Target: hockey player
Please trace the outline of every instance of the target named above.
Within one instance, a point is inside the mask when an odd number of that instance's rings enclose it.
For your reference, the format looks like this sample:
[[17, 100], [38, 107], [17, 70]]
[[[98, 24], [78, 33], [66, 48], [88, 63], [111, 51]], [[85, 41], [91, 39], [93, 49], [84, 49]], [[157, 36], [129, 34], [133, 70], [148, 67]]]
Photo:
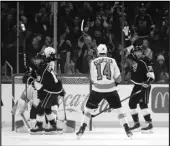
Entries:
[[94, 110], [98, 108], [98, 104], [103, 100], [101, 99], [106, 99], [109, 104], [110, 107], [116, 109], [118, 114], [118, 120], [119, 118], [121, 124], [124, 128], [126, 132], [128, 137], [131, 137], [132, 135], [130, 128], [129, 128], [127, 120], [125, 115], [122, 109], [122, 104], [121, 106], [120, 98], [117, 92], [116, 87], [121, 81], [121, 76], [120, 71], [115, 60], [112, 58], [107, 57], [107, 48], [105, 44], [100, 44], [97, 48], [97, 58], [91, 61], [90, 66], [90, 73], [92, 84], [92, 90], [90, 94], [89, 98], [86, 104], [86, 108], [84, 114], [81, 124], [81, 126], [76, 134], [79, 138], [82, 136], [89, 121]]
[[[36, 122], [36, 126], [30, 130], [30, 133], [33, 134], [37, 133], [42, 134], [43, 134], [43, 130], [46, 134], [52, 133], [56, 133], [58, 129], [56, 125], [56, 118], [54, 112], [52, 112], [52, 106], [56, 105], [58, 101], [57, 97], [62, 94], [63, 94], [64, 97], [64, 89], [63, 89], [61, 81], [58, 79], [56, 74], [54, 70], [54, 62], [50, 60], [51, 55], [54, 54], [55, 54], [55, 50], [53, 48], [49, 47], [45, 49], [45, 56], [46, 60], [49, 60], [47, 62], [39, 66], [37, 70], [36, 69], [37, 76], [37, 80], [32, 83], [34, 87], [37, 91], [39, 102], [37, 102], [37, 111]], [[50, 127], [48, 128], [43, 128], [43, 125], [44, 117], [46, 114], [47, 119], [50, 124]]]
[[[152, 119], [148, 108], [149, 96], [150, 91], [151, 87], [150, 83], [154, 80], [155, 77], [150, 62], [146, 54], [143, 59], [143, 56], [142, 58], [143, 52], [142, 47], [137, 45], [138, 44], [134, 44], [134, 47], [133, 45], [125, 49], [127, 50], [128, 56], [132, 61], [132, 68], [131, 77], [131, 81], [134, 85], [131, 95], [132, 94], [141, 90], [141, 92], [140, 92], [131, 98], [130, 97], [129, 104], [129, 108], [131, 109], [131, 113], [134, 124], [130, 129], [132, 130], [139, 131], [141, 128], [142, 132], [142, 133], [147, 132], [151, 132], [153, 127], [152, 123]], [[140, 109], [142, 110], [143, 116], [147, 125], [146, 127], [142, 128], [141, 127], [139, 120], [137, 108], [137, 104], [139, 104]], [[148, 54], [150, 53], [145, 53]]]

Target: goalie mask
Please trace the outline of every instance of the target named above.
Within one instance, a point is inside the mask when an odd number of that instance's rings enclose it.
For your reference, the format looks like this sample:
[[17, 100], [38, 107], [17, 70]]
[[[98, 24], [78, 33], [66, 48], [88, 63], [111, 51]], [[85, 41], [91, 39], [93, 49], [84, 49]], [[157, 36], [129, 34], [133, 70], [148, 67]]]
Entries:
[[97, 48], [97, 56], [103, 55], [107, 55], [107, 48], [105, 44], [100, 44]]

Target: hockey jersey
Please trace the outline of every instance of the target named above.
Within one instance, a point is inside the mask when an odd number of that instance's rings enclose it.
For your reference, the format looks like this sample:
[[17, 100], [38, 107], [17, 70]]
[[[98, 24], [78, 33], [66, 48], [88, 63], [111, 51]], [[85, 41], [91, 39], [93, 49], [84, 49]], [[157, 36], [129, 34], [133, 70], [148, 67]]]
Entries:
[[107, 57], [99, 57], [91, 61], [90, 66], [90, 74], [93, 85], [92, 83], [92, 90], [99, 92], [111, 92], [115, 90], [116, 90], [116, 88], [115, 79], [120, 76], [120, 71], [115, 60], [115, 59]]
[[62, 84], [60, 80], [57, 77], [57, 76], [56, 72], [52, 69], [51, 69], [49, 64], [45, 64], [41, 66], [36, 70], [37, 76], [37, 81], [41, 84], [42, 84], [41, 92], [43, 89], [43, 91], [54, 94], [58, 94], [62, 92], [63, 90]]
[[148, 77], [147, 74], [151, 72], [153, 72], [152, 67], [150, 62], [144, 58], [139, 59], [135, 57], [133, 53], [131, 53], [127, 56], [132, 60], [132, 67], [131, 78], [131, 82], [137, 85], [142, 85], [142, 83], [148, 83], [152, 81], [153, 81], [153, 79]]

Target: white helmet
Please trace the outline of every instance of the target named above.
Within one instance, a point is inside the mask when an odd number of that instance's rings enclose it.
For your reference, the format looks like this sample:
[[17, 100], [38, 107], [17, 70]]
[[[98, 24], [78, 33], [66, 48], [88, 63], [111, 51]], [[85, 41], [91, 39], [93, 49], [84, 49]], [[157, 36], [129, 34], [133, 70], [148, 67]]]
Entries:
[[97, 55], [103, 54], [107, 54], [107, 48], [105, 44], [100, 44], [97, 48]]
[[55, 54], [55, 49], [51, 47], [47, 47], [46, 49], [45, 47], [44, 53], [46, 57], [48, 57], [52, 54]]

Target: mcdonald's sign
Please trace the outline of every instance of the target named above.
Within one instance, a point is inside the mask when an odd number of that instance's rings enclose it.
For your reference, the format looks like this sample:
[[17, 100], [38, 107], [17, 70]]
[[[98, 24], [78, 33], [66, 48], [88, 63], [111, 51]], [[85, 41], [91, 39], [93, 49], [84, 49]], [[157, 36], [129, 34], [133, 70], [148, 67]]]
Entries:
[[156, 113], [169, 113], [169, 87], [154, 87], [151, 92], [151, 107], [153, 112]]

